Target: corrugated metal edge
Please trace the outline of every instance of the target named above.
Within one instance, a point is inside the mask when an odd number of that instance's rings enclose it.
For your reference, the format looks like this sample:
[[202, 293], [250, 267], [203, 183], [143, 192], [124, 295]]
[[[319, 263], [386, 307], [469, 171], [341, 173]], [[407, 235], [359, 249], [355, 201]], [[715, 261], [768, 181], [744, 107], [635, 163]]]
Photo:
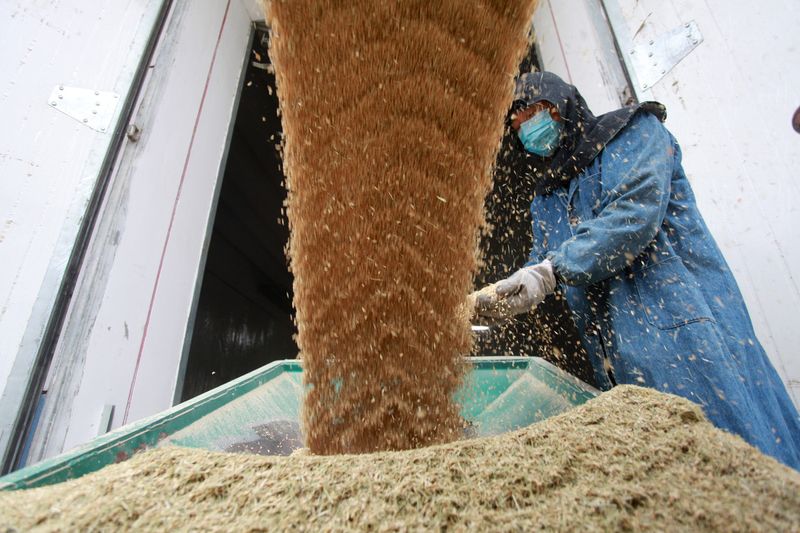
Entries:
[[630, 88], [635, 98], [637, 103], [652, 100], [652, 93], [650, 89], [643, 89], [638, 77], [632, 60], [630, 56], [631, 52], [634, 48], [633, 39], [617, 0], [600, 0], [613, 35], [619, 58], [624, 68], [623, 69], [628, 79]]

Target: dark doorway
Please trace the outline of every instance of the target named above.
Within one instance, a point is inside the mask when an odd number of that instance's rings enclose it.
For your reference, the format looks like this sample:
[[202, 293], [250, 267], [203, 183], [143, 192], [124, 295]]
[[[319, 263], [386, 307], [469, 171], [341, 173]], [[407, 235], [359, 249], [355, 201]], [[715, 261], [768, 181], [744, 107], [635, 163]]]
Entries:
[[281, 130], [274, 76], [268, 57], [268, 32], [258, 28], [254, 34], [217, 207], [189, 351], [181, 397], [182, 402], [275, 360], [296, 357], [298, 350], [293, 337], [296, 330], [292, 318], [292, 281], [284, 251], [288, 238], [288, 229], [283, 208], [286, 194], [279, 150]]

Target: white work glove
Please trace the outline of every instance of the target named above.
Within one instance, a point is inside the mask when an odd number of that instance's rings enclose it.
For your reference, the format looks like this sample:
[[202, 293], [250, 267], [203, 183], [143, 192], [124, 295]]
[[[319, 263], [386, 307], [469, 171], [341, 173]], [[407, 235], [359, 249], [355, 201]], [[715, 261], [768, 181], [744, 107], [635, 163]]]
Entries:
[[546, 296], [554, 292], [556, 283], [552, 265], [548, 259], [538, 264], [522, 268], [509, 277], [475, 293], [475, 307], [477, 315], [493, 318], [509, 317], [531, 311], [536, 306], [544, 300]]

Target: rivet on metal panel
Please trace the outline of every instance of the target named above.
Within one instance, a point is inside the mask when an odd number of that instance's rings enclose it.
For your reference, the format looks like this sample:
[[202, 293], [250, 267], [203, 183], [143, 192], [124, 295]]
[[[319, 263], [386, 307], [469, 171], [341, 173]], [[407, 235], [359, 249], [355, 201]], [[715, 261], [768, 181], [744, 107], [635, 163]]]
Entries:
[[132, 142], [137, 142], [140, 138], [141, 134], [141, 130], [138, 126], [134, 124], [130, 124], [126, 131], [126, 135], [128, 139]]
[[59, 85], [53, 89], [49, 99], [49, 105], [83, 124], [97, 131], [105, 132], [109, 128], [111, 121], [115, 115], [119, 96], [114, 93]]
[[649, 44], [636, 45], [631, 53], [631, 61], [638, 83], [645, 89], [650, 88], [702, 42], [703, 38], [695, 21], [690, 22], [648, 41]]

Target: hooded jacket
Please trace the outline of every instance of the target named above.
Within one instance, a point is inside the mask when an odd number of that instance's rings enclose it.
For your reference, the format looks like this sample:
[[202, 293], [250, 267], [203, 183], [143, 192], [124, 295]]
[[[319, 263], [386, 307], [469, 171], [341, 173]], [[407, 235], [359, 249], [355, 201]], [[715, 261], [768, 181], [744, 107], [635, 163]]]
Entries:
[[666, 119], [666, 108], [658, 102], [648, 102], [629, 106], [595, 117], [576, 88], [550, 72], [524, 73], [517, 81], [510, 117], [518, 110], [544, 100], [556, 107], [564, 125], [558, 150], [552, 157], [544, 158], [526, 153], [518, 139], [516, 145], [526, 159], [537, 194], [545, 193], [577, 176], [630, 121], [639, 110], [649, 112], [663, 123]]
[[552, 158], [528, 157], [537, 192], [531, 204], [533, 239], [529, 265], [550, 258], [601, 389], [618, 384], [642, 385], [682, 396], [700, 404], [711, 421], [795, 469], [800, 469], [800, 418], [784, 386], [757, 339], [737, 283], [698, 210], [692, 190], [681, 164], [681, 151], [675, 139], [661, 123], [657, 106], [632, 106], [595, 118], [576, 89], [549, 73], [522, 76], [514, 108], [546, 100], [557, 106], [565, 122], [561, 145]]

